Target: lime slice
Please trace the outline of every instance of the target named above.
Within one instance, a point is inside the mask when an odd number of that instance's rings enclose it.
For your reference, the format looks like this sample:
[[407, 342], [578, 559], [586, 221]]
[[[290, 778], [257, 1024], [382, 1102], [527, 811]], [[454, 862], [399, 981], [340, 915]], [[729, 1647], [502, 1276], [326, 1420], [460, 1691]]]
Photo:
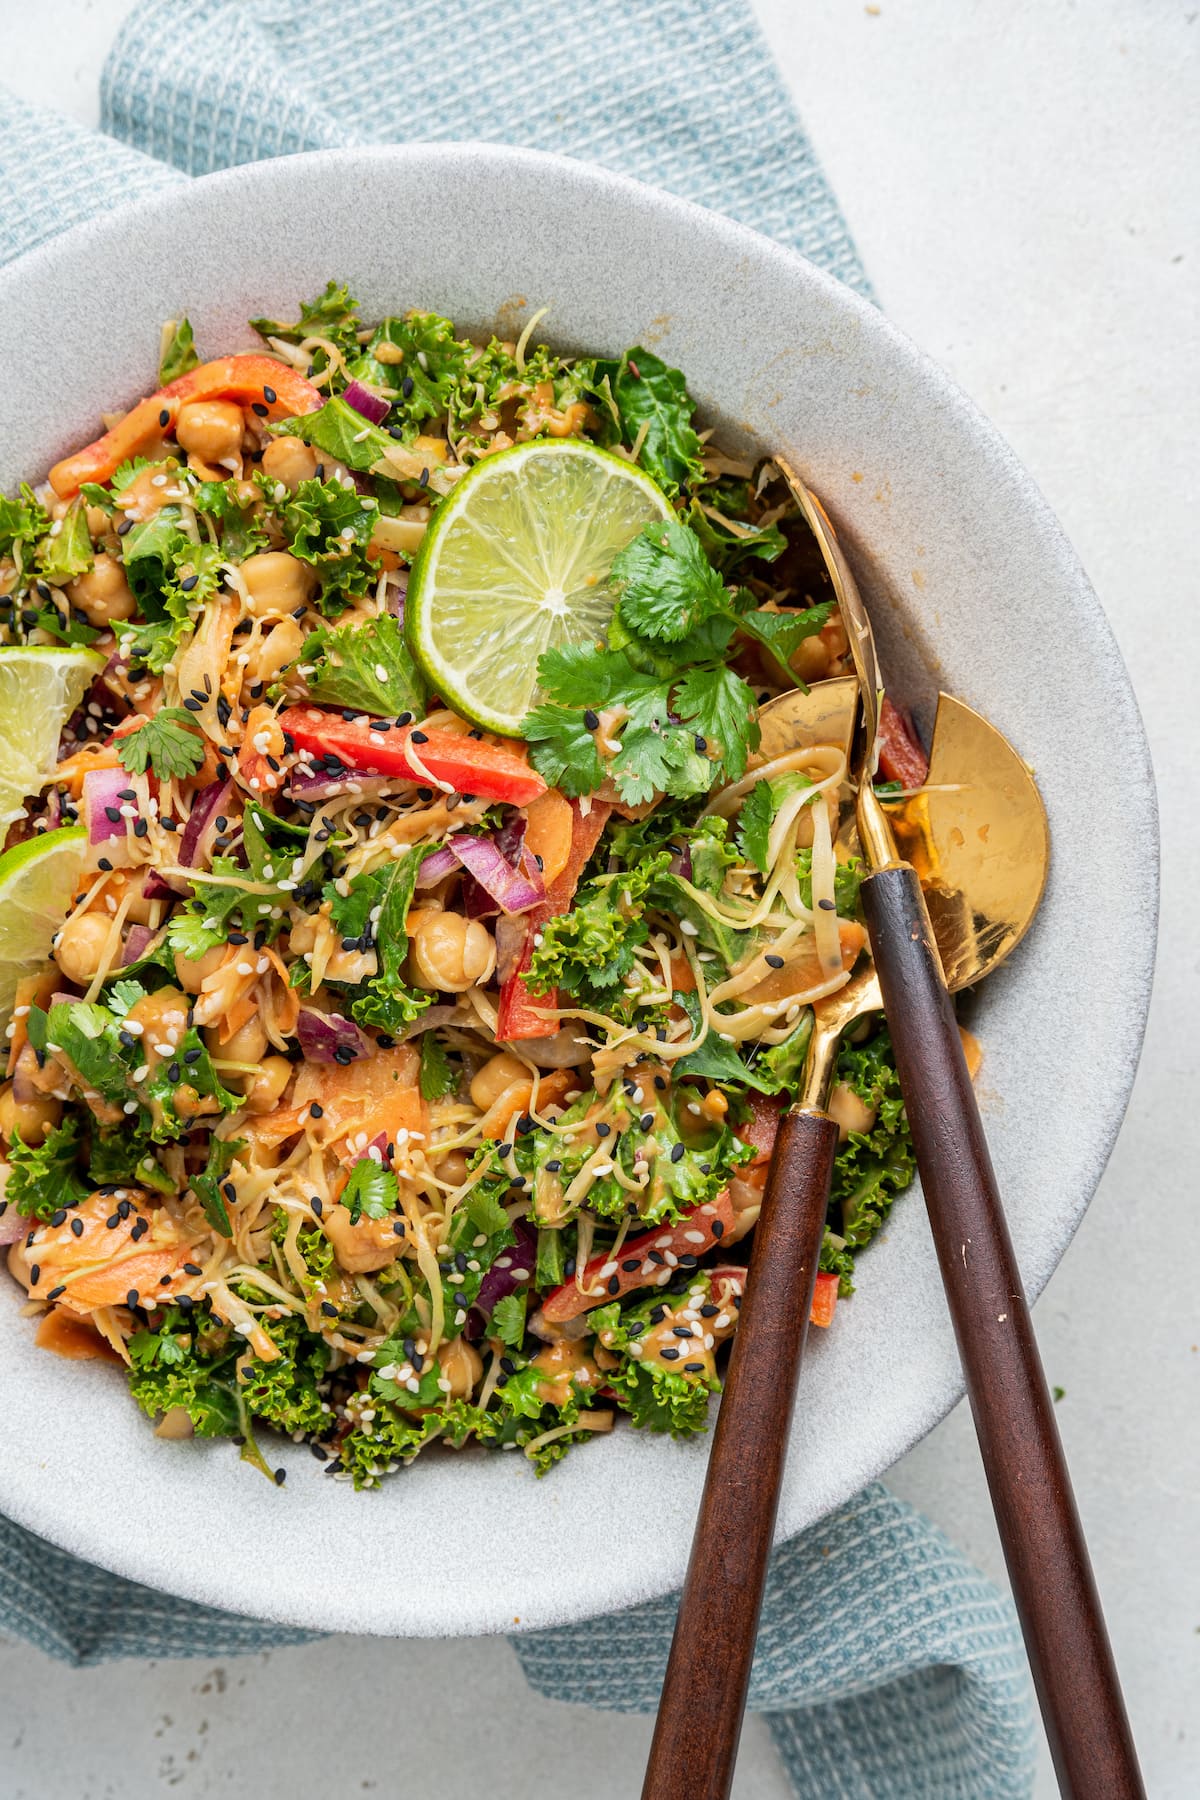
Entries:
[[612, 560], [650, 522], [674, 516], [669, 502], [653, 482], [632, 463], [584, 442], [534, 441], [484, 459], [453, 489], [426, 535], [409, 581], [405, 611], [410, 645], [435, 691], [462, 716], [497, 733], [517, 736], [526, 712], [540, 702], [536, 662], [547, 648], [596, 643], [606, 631], [617, 598], [609, 579]]
[[25, 799], [39, 792], [51, 775], [63, 726], [105, 663], [103, 655], [83, 648], [19, 647], [0, 650], [0, 830], [21, 816]]
[[83, 827], [64, 827], [20, 843], [0, 856], [0, 1029], [9, 1019], [18, 982], [24, 975], [36, 972], [49, 956], [52, 938], [65, 919], [87, 856], [87, 833]]

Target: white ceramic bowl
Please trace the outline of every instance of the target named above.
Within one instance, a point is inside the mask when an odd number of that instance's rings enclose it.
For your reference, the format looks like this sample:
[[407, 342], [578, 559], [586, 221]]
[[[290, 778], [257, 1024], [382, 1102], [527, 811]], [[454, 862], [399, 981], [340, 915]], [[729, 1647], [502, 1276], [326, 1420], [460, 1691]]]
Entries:
[[[981, 993], [982, 1095], [989, 1137], [1027, 1285], [1037, 1294], [1062, 1255], [1099, 1179], [1121, 1121], [1139, 1052], [1152, 969], [1157, 881], [1154, 789], [1140, 720], [1113, 638], [1068, 542], [1014, 455], [967, 400], [871, 306], [799, 258], [751, 232], [669, 196], [569, 161], [487, 145], [333, 152], [263, 163], [210, 177], [80, 227], [0, 273], [5, 412], [0, 479], [6, 489], [96, 433], [98, 411], [130, 402], [151, 386], [160, 321], [186, 309], [208, 354], [250, 343], [247, 315], [287, 315], [332, 275], [348, 281], [367, 319], [412, 305], [441, 310], [472, 330], [551, 308], [540, 329], [557, 345], [613, 352], [642, 341], [681, 366], [707, 419], [731, 435], [786, 449], [837, 519], [873, 610], [887, 672], [927, 724], [938, 684], [985, 710], [1035, 767], [1050, 814], [1054, 858], [1046, 900], [1030, 937]], [[273, 1489], [227, 1446], [158, 1441], [111, 1369], [63, 1362], [36, 1350], [13, 1284], [0, 1279], [0, 1509], [63, 1547], [127, 1576], [227, 1609], [313, 1627], [406, 1635], [494, 1632], [577, 1619], [661, 1593], [681, 1580], [705, 1463], [705, 1441], [682, 1444], [627, 1430], [579, 1451], [541, 1482], [518, 1457], [432, 1454], [370, 1495], [327, 1480], [303, 1448], [287, 1449], [287, 1488]], [[778, 1521], [781, 1536], [797, 1533], [885, 1469], [948, 1411], [962, 1386], [923, 1208], [916, 1192], [903, 1199], [832, 1331], [811, 1336]], [[1093, 773], [1110, 770], [1120, 749], [1121, 801], [1095, 818]]]

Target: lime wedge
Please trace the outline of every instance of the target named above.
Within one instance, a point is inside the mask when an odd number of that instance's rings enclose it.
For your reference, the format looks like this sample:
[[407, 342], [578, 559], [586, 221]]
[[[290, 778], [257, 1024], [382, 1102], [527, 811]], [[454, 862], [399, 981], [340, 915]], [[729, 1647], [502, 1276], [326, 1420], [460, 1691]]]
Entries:
[[62, 728], [105, 663], [103, 655], [83, 648], [17, 647], [0, 650], [0, 830], [21, 816], [25, 799], [41, 791], [53, 769]]
[[0, 1030], [10, 1017], [18, 982], [24, 975], [36, 972], [49, 956], [52, 938], [65, 919], [87, 856], [87, 834], [83, 827], [64, 827], [20, 843], [0, 856]]
[[423, 542], [407, 588], [406, 621], [410, 645], [435, 691], [461, 715], [494, 732], [517, 736], [526, 712], [540, 702], [536, 662], [547, 648], [593, 644], [605, 634], [616, 599], [609, 577], [612, 560], [649, 523], [674, 516], [669, 502], [653, 482], [632, 463], [584, 442], [534, 441], [483, 459], [464, 477], [440, 509]]

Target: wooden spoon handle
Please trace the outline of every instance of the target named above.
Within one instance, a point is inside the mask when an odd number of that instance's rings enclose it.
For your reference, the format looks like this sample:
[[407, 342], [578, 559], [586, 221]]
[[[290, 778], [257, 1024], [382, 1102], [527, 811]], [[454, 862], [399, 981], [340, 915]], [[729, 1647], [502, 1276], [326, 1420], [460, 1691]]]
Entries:
[[863, 883], [862, 898], [934, 1238], [993, 1504], [1061, 1792], [1073, 1800], [1135, 1800], [1144, 1795], [1131, 1733], [1030, 1318], [956, 1023], [917, 876], [910, 866], [885, 869]]
[[789, 1112], [782, 1120], [754, 1239], [743, 1301], [716, 1428], [642, 1793], [642, 1800], [724, 1800], [730, 1791], [753, 1656], [797, 1380], [813, 1297], [839, 1130], [826, 1115]]

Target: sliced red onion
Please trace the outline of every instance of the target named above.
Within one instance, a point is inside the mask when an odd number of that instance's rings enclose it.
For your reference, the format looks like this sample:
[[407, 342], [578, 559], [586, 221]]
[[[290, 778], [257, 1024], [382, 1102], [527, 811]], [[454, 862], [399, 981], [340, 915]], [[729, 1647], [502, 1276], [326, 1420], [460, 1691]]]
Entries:
[[422, 863], [416, 879], [416, 886], [420, 888], [435, 885], [449, 875], [458, 871], [461, 865], [452, 848], [445, 846], [429, 854]]
[[391, 572], [388, 585], [388, 601], [401, 626], [405, 623], [406, 602], [408, 583], [408, 574], [406, 570]]
[[51, 787], [47, 795], [45, 818], [47, 831], [53, 829], [62, 824], [63, 810], [61, 794], [57, 788]]
[[[111, 769], [92, 769], [84, 775], [82, 787], [82, 815], [87, 830], [89, 846], [104, 847], [110, 861], [125, 863], [132, 859], [127, 844], [126, 819], [119, 810], [127, 803], [119, 797], [129, 784], [129, 775], [122, 767]], [[110, 812], [117, 814], [115, 819], [109, 816]]]
[[352, 380], [345, 389], [342, 396], [345, 402], [362, 416], [377, 425], [382, 424], [390, 409], [390, 404], [357, 380]]
[[339, 1049], [351, 1051], [351, 1061], [374, 1054], [374, 1044], [353, 1022], [338, 1014], [328, 1014], [311, 1007], [302, 1007], [299, 1013], [297, 1035], [306, 1059], [315, 1063], [331, 1063], [339, 1060], [336, 1053]]
[[692, 879], [692, 864], [690, 847], [685, 846], [683, 850], [672, 855], [668, 868], [669, 872], [687, 881]]
[[35, 1221], [17, 1211], [15, 1205], [9, 1202], [4, 1213], [0, 1217], [0, 1248], [8, 1247], [24, 1238], [34, 1227]]
[[532, 1279], [536, 1266], [537, 1232], [526, 1220], [519, 1220], [513, 1228], [517, 1240], [514, 1245], [502, 1250], [482, 1279], [475, 1303], [469, 1312], [464, 1335], [476, 1341], [485, 1335], [487, 1322], [497, 1302]]
[[513, 915], [525, 912], [545, 900], [545, 888], [535, 863], [531, 873], [528, 865], [517, 871], [507, 859], [494, 839], [458, 834], [449, 839], [447, 845], [465, 869], [506, 914]]
[[224, 779], [210, 784], [194, 796], [190, 813], [179, 842], [179, 864], [191, 868], [208, 868], [211, 864], [213, 841], [218, 834], [216, 822], [233, 791], [232, 780]]
[[129, 965], [141, 959], [159, 934], [155, 929], [143, 924], [135, 924], [130, 927], [126, 937], [121, 960], [123, 966]]
[[[381, 1131], [359, 1152], [350, 1156], [344, 1166], [351, 1168], [357, 1163], [368, 1159], [377, 1162], [383, 1167], [390, 1167], [389, 1150], [389, 1140], [385, 1131]], [[374, 1148], [380, 1154], [376, 1157], [371, 1157], [371, 1152]]]

